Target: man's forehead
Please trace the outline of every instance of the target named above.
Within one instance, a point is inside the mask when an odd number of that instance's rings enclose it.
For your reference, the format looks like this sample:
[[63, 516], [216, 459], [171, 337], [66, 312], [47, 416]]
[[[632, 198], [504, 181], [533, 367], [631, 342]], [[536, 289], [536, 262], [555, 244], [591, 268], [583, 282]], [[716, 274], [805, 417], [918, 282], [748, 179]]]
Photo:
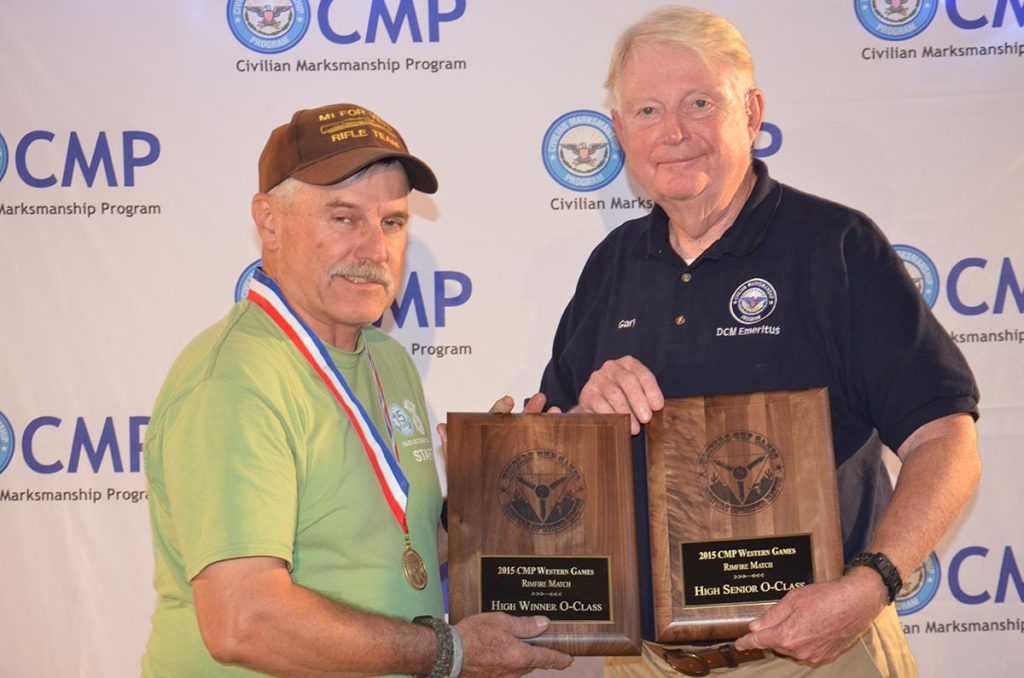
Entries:
[[621, 99], [625, 101], [640, 99], [650, 96], [653, 90], [663, 88], [682, 89], [688, 92], [709, 92], [727, 95], [743, 90], [742, 77], [727, 61], [716, 58], [705, 58], [690, 48], [671, 45], [653, 45], [649, 47], [666, 50], [658, 54], [638, 54], [635, 49], [626, 60], [620, 76], [619, 89]]

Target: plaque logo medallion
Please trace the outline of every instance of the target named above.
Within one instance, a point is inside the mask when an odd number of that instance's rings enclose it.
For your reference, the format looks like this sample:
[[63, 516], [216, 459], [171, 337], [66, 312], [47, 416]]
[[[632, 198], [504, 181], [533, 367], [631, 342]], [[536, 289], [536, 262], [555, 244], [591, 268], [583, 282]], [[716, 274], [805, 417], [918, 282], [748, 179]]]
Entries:
[[784, 481], [784, 461], [774, 444], [762, 435], [746, 431], [732, 431], [714, 438], [705, 445], [699, 457], [697, 482], [702, 496], [718, 510], [733, 515], [747, 515], [756, 513], [770, 506], [780, 494]]
[[503, 468], [498, 481], [498, 493], [505, 516], [521, 528], [530, 532], [543, 534], [559, 532], [576, 523], [582, 514], [585, 502], [586, 486], [583, 474], [571, 460], [554, 451], [541, 449], [526, 451], [512, 458]]

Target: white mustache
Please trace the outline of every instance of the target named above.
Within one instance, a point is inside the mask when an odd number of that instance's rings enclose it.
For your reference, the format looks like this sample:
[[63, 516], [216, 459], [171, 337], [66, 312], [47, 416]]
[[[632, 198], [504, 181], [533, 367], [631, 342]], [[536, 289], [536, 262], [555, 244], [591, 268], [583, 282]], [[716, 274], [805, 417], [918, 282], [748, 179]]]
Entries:
[[337, 276], [380, 284], [384, 286], [387, 293], [391, 295], [394, 285], [394, 281], [390, 271], [385, 266], [369, 262], [359, 262], [354, 264], [341, 264], [331, 269], [329, 273], [332, 278]]

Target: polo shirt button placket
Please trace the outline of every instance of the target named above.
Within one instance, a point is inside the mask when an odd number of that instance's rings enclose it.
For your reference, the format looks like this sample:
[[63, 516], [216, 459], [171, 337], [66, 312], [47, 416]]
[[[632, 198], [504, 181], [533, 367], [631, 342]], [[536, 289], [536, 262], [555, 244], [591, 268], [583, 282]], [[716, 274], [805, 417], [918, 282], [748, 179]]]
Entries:
[[[681, 273], [678, 279], [684, 284], [688, 284], [692, 279], [692, 275], [689, 271]], [[686, 320], [686, 316], [681, 314], [674, 317], [674, 322], [676, 326], [681, 326], [685, 324]]]

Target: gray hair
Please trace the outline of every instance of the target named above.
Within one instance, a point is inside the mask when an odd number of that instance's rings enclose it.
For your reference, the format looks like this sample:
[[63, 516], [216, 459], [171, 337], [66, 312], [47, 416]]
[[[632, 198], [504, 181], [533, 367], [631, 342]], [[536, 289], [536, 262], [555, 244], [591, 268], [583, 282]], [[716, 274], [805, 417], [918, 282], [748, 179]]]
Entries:
[[622, 68], [634, 48], [640, 44], [664, 44], [692, 49], [701, 58], [706, 61], [718, 59], [731, 66], [742, 79], [746, 80], [744, 89], [755, 87], [753, 59], [743, 36], [736, 27], [724, 18], [703, 10], [682, 6], [666, 6], [652, 12], [622, 33], [614, 47], [605, 87], [608, 89], [617, 105], [619, 79]]

